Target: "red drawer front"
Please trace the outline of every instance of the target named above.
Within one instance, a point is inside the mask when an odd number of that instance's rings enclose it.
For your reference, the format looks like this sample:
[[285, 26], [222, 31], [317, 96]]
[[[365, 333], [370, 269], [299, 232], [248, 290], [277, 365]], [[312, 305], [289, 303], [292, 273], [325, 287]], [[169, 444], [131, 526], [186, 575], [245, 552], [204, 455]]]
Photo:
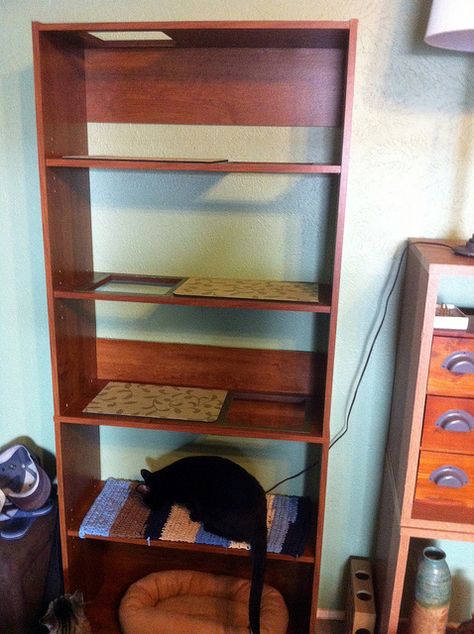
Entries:
[[448, 522], [452, 521], [467, 523], [474, 523], [474, 456], [426, 451], [421, 451], [415, 495], [415, 504], [427, 510], [427, 517], [433, 518], [433, 510], [438, 511], [440, 520]]
[[428, 394], [474, 398], [474, 338], [465, 337], [461, 338], [436, 336], [433, 338], [428, 381]]
[[474, 399], [427, 396], [423, 427], [422, 448], [432, 450], [453, 452], [474, 455]]

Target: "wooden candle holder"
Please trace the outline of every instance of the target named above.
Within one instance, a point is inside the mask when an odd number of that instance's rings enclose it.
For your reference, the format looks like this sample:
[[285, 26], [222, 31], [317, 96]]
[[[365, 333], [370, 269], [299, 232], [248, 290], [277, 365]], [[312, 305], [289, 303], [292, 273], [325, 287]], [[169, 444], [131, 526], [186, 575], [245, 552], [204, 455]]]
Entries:
[[372, 569], [370, 561], [366, 558], [350, 557], [349, 562], [350, 581], [346, 609], [346, 634], [375, 634], [376, 613], [372, 579]]

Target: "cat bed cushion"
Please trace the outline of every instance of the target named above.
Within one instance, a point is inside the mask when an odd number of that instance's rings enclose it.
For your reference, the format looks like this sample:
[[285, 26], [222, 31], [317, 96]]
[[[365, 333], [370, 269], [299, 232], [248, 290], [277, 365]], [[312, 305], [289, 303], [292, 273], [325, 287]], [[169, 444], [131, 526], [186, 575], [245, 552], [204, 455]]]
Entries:
[[[155, 632], [164, 634], [248, 634], [248, 601], [250, 586], [250, 581], [243, 579], [194, 571], [171, 570], [151, 574], [132, 584], [121, 601], [119, 616], [124, 634], [149, 634]], [[261, 634], [286, 634], [288, 623], [288, 612], [281, 594], [271, 586], [265, 585], [262, 593], [261, 612]]]

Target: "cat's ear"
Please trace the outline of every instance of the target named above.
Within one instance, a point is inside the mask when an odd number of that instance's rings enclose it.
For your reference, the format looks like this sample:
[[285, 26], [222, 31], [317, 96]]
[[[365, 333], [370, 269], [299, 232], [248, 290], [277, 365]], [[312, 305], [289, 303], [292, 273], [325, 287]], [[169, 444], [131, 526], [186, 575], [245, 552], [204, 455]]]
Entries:
[[151, 476], [151, 472], [150, 471], [146, 469], [142, 469], [140, 473], [144, 481], [147, 482], [148, 478]]
[[77, 606], [82, 606], [84, 602], [83, 594], [81, 590], [76, 590], [71, 596], [71, 602]]
[[40, 619], [40, 623], [45, 626], [48, 630], [49, 633], [53, 628], [55, 624], [55, 619], [53, 611], [53, 601], [51, 601], [48, 607], [46, 614]]
[[70, 596], [71, 604], [77, 616], [82, 617], [84, 616], [84, 600], [82, 591], [77, 590]]

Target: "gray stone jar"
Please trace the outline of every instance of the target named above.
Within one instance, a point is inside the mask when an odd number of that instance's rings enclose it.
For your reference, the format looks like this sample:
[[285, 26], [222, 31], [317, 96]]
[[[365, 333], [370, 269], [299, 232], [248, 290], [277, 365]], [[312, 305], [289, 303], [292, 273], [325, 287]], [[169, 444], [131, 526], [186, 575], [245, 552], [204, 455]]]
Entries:
[[438, 548], [430, 546], [424, 549], [418, 565], [415, 583], [415, 599], [410, 618], [409, 634], [445, 634], [447, 624], [452, 585], [451, 576], [444, 551]]

